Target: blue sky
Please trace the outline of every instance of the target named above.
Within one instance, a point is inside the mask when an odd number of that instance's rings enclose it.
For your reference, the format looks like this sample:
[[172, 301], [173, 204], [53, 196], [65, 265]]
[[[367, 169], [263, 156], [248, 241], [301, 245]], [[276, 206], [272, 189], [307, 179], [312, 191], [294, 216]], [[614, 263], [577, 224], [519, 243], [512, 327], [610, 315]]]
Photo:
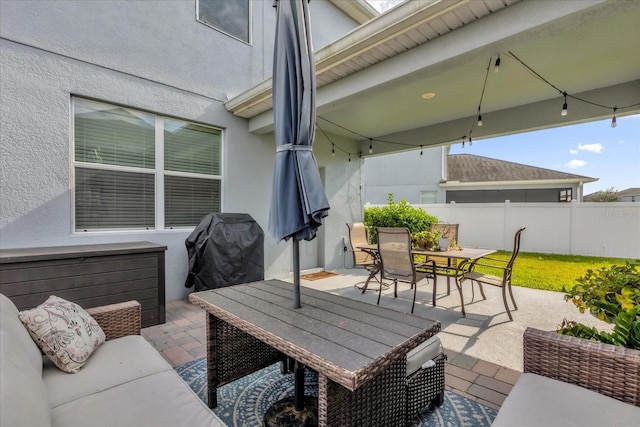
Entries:
[[640, 115], [617, 118], [617, 128], [611, 128], [611, 119], [593, 122], [482, 140], [474, 140], [472, 147], [465, 143], [465, 149], [459, 144], [452, 145], [450, 153], [455, 154], [465, 153], [498, 159], [600, 179], [596, 182], [584, 184], [584, 195], [614, 187], [618, 191], [633, 187], [640, 187]]

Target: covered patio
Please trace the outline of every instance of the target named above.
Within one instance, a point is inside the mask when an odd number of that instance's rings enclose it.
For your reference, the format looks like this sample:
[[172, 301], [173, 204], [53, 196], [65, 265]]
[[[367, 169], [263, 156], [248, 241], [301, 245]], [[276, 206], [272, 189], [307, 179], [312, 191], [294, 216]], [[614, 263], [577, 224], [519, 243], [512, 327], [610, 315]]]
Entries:
[[[529, 326], [545, 330], [552, 330], [558, 327], [564, 317], [595, 325], [599, 322], [588, 315], [580, 315], [572, 304], [564, 302], [560, 293], [517, 287], [513, 290], [520, 304], [514, 321], [509, 321], [498, 288], [486, 287], [487, 300], [481, 300], [476, 288], [475, 299], [472, 303], [469, 287], [465, 286], [466, 317], [461, 316], [459, 297], [454, 286], [448, 296], [442, 279], [437, 296], [437, 307], [431, 307], [431, 285], [424, 281], [419, 283], [415, 314], [441, 321], [443, 330], [438, 334], [443, 344], [447, 358], [445, 378], [446, 389], [498, 410], [522, 371], [522, 332]], [[187, 301], [178, 301], [167, 304], [166, 323], [142, 329], [142, 334], [174, 367], [206, 357], [205, 311]], [[377, 298], [377, 289], [370, 290], [363, 295], [354, 285], [365, 280], [367, 272], [360, 269], [340, 269], [328, 277], [317, 280], [300, 280], [303, 286], [374, 304]], [[381, 306], [407, 312], [411, 304], [412, 293], [407, 286], [401, 287], [395, 300], [390, 289], [383, 291]]]

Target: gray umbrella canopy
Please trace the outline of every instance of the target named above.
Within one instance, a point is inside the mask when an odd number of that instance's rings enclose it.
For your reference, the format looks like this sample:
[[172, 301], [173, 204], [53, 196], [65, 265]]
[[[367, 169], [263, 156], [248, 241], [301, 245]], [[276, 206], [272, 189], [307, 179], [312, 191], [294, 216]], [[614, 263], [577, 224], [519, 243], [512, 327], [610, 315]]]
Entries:
[[269, 222], [269, 231], [279, 241], [293, 237], [295, 242], [302, 240], [311, 240], [315, 237], [317, 229], [322, 225], [322, 219], [328, 215], [329, 206], [324, 190], [316, 161], [312, 151], [316, 125], [315, 108], [315, 67], [313, 55], [308, 7], [306, 0], [278, 0], [273, 69], [273, 102], [275, 137], [277, 149], [274, 172], [273, 189]]

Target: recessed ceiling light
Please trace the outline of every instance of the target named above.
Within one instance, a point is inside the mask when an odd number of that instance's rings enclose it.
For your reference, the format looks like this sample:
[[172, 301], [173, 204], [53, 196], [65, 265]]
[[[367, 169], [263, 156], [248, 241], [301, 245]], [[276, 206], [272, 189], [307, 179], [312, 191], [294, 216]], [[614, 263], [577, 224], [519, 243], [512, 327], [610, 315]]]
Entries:
[[435, 93], [433, 92], [427, 92], [423, 94], [422, 93], [422, 98], [426, 99], [430, 99], [435, 97]]

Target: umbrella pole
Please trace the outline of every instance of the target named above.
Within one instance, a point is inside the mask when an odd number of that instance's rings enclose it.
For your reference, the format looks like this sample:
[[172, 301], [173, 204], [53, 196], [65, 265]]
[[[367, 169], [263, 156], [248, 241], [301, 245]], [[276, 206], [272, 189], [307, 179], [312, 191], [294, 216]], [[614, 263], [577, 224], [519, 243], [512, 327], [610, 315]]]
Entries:
[[293, 275], [294, 297], [294, 303], [293, 308], [297, 309], [301, 307], [300, 296], [300, 271], [299, 248], [299, 242], [294, 236], [292, 244], [292, 248], [293, 254], [292, 253], [293, 263]]

